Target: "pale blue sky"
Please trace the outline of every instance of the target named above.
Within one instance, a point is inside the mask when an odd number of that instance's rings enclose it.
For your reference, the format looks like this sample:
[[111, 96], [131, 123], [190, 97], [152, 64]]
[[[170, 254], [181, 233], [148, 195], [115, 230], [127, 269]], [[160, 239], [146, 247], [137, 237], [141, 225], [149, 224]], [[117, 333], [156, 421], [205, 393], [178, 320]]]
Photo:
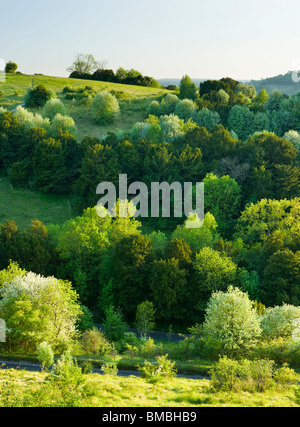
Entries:
[[238, 79], [258, 79], [287, 72], [293, 68], [293, 62], [300, 61], [300, 2], [295, 0], [284, 1], [258, 0], [247, 1], [235, 0], [148, 0], [74, 0], [70, 1], [60, 0], [16, 0], [1, 2], [0, 15], [1, 19], [0, 58], [17, 61], [20, 71], [28, 74], [39, 73], [57, 76], [67, 76], [66, 68], [71, 64], [76, 53], [91, 53], [98, 59], [107, 59], [108, 67], [115, 70], [120, 66], [137, 69], [144, 74], [159, 78], [181, 78], [185, 73], [195, 78], [220, 78], [227, 76]]

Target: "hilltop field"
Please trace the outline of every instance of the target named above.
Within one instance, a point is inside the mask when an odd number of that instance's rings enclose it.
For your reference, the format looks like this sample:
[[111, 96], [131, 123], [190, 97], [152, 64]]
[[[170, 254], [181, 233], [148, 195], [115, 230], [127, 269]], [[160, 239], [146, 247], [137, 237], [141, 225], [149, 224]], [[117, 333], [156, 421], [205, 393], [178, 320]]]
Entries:
[[[0, 106], [11, 111], [24, 102], [24, 96], [31, 85], [43, 85], [48, 89], [53, 90], [66, 107], [69, 115], [75, 122], [77, 129], [77, 138], [79, 142], [86, 136], [100, 138], [109, 132], [114, 132], [121, 130], [125, 132], [130, 131], [136, 122], [144, 120], [147, 116], [147, 109], [153, 100], [160, 100], [168, 91], [162, 89], [86, 80], [35, 75], [7, 74], [5, 83], [1, 83], [0, 89], [3, 94], [0, 98]], [[0, 216], [0, 222], [3, 223], [8, 220], [14, 220], [22, 228], [28, 226], [33, 218], [37, 218], [47, 225], [54, 222], [60, 225], [74, 215], [72, 209], [73, 203], [71, 195], [50, 195], [27, 189], [15, 189], [6, 177], [2, 177], [0, 184], [0, 201], [1, 205]], [[119, 98], [120, 114], [115, 120], [113, 124], [102, 126], [96, 125], [91, 119], [91, 105], [79, 105], [74, 101], [66, 99], [63, 89], [67, 86], [77, 90], [89, 86], [96, 92], [103, 90], [114, 91]], [[37, 109], [28, 109], [36, 114], [41, 112]]]
[[[23, 99], [26, 92], [33, 82], [34, 86], [43, 85], [48, 89], [53, 90], [59, 99], [64, 103], [68, 110], [68, 114], [72, 117], [76, 124], [78, 131], [78, 140], [80, 141], [86, 135], [100, 138], [108, 132], [115, 132], [118, 130], [129, 131], [136, 122], [144, 120], [147, 116], [147, 110], [150, 104], [154, 100], [159, 99], [170, 91], [161, 89], [121, 84], [78, 79], [63, 78], [38, 75], [30, 76], [32, 75], [7, 74], [5, 82], [1, 84], [0, 88], [4, 95], [0, 99], [0, 105], [8, 110], [12, 110], [23, 103]], [[100, 127], [94, 124], [91, 118], [91, 106], [81, 106], [77, 103], [71, 100], [66, 99], [63, 90], [66, 85], [77, 90], [88, 86], [97, 92], [102, 90], [115, 91], [119, 101], [120, 109], [120, 114], [113, 124]], [[31, 109], [36, 113], [38, 110]]]

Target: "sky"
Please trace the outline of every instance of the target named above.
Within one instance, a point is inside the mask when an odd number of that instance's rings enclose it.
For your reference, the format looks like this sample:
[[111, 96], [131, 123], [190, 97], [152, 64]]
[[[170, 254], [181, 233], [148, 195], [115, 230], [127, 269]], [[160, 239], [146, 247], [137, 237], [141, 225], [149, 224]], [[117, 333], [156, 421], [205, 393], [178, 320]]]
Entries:
[[40, 73], [53, 76], [68, 76], [66, 69], [70, 66], [78, 53], [91, 54], [98, 60], [107, 60], [107, 67], [115, 71], [121, 66], [126, 69], [135, 68], [143, 74], [157, 78], [180, 78], [186, 74], [193, 78], [216, 79], [230, 77], [240, 80], [260, 79], [285, 73], [300, 66], [300, 29], [299, 25], [300, 7], [299, 0], [280, 1], [260, 0], [243, 1], [239, 0], [110, 0], [50, 0], [15, 0], [10, 2], [1, 0], [0, 17], [0, 57], [6, 61], [12, 60], [17, 63], [21, 72], [28, 74]]

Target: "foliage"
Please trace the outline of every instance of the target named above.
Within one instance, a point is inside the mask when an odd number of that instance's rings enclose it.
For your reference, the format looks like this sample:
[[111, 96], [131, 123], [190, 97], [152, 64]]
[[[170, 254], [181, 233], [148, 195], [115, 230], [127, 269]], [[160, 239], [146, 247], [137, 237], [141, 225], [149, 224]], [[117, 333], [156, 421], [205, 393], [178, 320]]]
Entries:
[[65, 116], [67, 115], [67, 111], [65, 105], [58, 99], [52, 99], [48, 101], [47, 101], [43, 109], [43, 114], [44, 116], [49, 118], [51, 122], [54, 119], [57, 114], [62, 114], [60, 115]]
[[295, 320], [300, 319], [300, 307], [291, 306], [291, 305], [284, 304], [281, 306], [277, 306], [272, 308], [268, 308], [262, 317], [261, 321], [262, 335], [264, 339], [271, 340], [281, 338], [287, 339], [291, 339], [293, 333], [295, 329], [294, 322]]
[[51, 98], [55, 98], [57, 96], [51, 90], [47, 90], [45, 86], [41, 85], [39, 85], [35, 87], [34, 86], [30, 87], [27, 92], [24, 99], [25, 105], [25, 107], [32, 107], [30, 108], [39, 107], [43, 107]]
[[59, 137], [62, 131], [66, 131], [72, 135], [76, 137], [77, 133], [77, 129], [74, 120], [70, 117], [64, 115], [60, 113], [57, 113], [54, 117], [52, 121], [51, 128], [51, 133], [52, 133], [54, 137]]
[[144, 362], [144, 366], [138, 366], [138, 369], [141, 373], [143, 378], [148, 382], [154, 384], [165, 380], [169, 380], [175, 376], [177, 372], [174, 368], [175, 362], [171, 362], [171, 361], [167, 359], [168, 355], [161, 356], [156, 356], [156, 363], [152, 363], [147, 361]]
[[94, 328], [84, 332], [80, 340], [80, 342], [84, 350], [88, 354], [96, 354], [102, 356], [106, 355], [112, 350], [112, 346], [106, 338], [104, 334], [96, 328]]
[[[247, 391], [252, 393], [256, 391], [263, 392], [275, 386], [273, 377], [274, 369], [274, 363], [273, 361], [261, 359], [262, 360], [251, 361], [244, 359], [237, 361], [228, 359], [227, 357], [223, 357], [219, 361], [210, 372], [211, 378], [211, 386], [214, 391], [222, 390], [229, 392], [236, 392]], [[278, 374], [277, 379], [280, 377]]]
[[43, 342], [36, 347], [38, 361], [42, 363], [42, 368], [45, 369], [45, 368], [49, 369], [54, 362], [54, 353], [50, 344], [46, 342]]
[[203, 329], [204, 338], [208, 340], [214, 341], [220, 345], [220, 351], [222, 355], [235, 356], [245, 354], [258, 343], [261, 333], [260, 322], [255, 309], [254, 309], [251, 301], [249, 300], [248, 295], [242, 292], [237, 288], [230, 286], [227, 292], [220, 291], [213, 293], [207, 307]]
[[107, 311], [106, 313], [106, 317], [103, 324], [105, 335], [113, 342], [122, 340], [127, 329], [128, 328], [126, 323], [124, 320], [123, 315], [120, 309], [115, 309], [115, 308], [111, 306]]
[[97, 94], [94, 99], [92, 105], [92, 117], [94, 121], [98, 124], [103, 125], [110, 123], [112, 123], [115, 118], [119, 113], [120, 110], [117, 98], [110, 93], [106, 91], [102, 91]]
[[14, 74], [16, 71], [18, 67], [18, 65], [12, 61], [8, 61], [10, 62], [6, 63], [5, 69], [5, 73], [7, 73]]
[[196, 85], [191, 79], [188, 75], [186, 75], [182, 77], [180, 84], [180, 95], [179, 95], [181, 99], [188, 99], [195, 100], [197, 97], [197, 89]]
[[76, 330], [75, 326], [77, 319], [81, 314], [80, 306], [78, 303], [78, 296], [71, 286], [69, 282], [57, 279], [53, 277], [44, 277], [31, 272], [22, 277], [15, 277], [9, 282], [5, 283], [1, 289], [0, 316], [6, 320], [8, 331], [7, 335], [8, 337], [7, 344], [9, 348], [21, 348], [30, 351], [45, 340], [55, 348], [61, 348], [69, 344], [71, 340], [76, 337]]
[[136, 326], [138, 331], [142, 336], [147, 337], [150, 331], [151, 332], [155, 326], [155, 313], [156, 311], [152, 302], [146, 301], [142, 303], [137, 307], [136, 316]]

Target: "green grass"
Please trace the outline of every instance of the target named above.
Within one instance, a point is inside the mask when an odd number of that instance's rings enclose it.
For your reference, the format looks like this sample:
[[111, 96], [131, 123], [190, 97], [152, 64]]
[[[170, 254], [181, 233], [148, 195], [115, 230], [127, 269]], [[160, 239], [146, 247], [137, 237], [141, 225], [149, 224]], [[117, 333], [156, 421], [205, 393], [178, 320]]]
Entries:
[[[57, 96], [66, 106], [70, 115], [75, 121], [78, 131], [78, 140], [81, 141], [84, 136], [101, 137], [108, 132], [113, 132], [117, 130], [129, 131], [137, 121], [143, 121], [147, 116], [147, 110], [152, 100], [160, 98], [169, 91], [161, 89], [119, 84], [115, 83], [99, 82], [87, 80], [63, 78], [58, 77], [19, 75], [11, 75], [7, 74], [5, 83], [0, 83], [0, 89], [4, 94], [0, 101], [0, 106], [12, 110], [23, 102], [24, 95], [33, 82], [35, 86], [41, 84], [47, 88], [56, 91]], [[104, 126], [95, 125], [91, 119], [91, 106], [78, 106], [69, 100], [65, 100], [65, 96], [62, 91], [65, 86], [69, 86], [75, 89], [82, 88], [86, 86], [90, 86], [97, 92], [103, 90], [109, 91], [113, 90], [124, 93], [124, 99], [120, 99], [120, 105], [121, 113], [112, 125]]]
[[[80, 407], [211, 407], [299, 407], [295, 401], [293, 387], [281, 391], [271, 390], [260, 393], [238, 392], [240, 393], [216, 392], [211, 391], [209, 380], [196, 380], [177, 378], [159, 383], [155, 385], [149, 384], [142, 378], [130, 377], [102, 376], [98, 374], [90, 374], [85, 377], [92, 393], [87, 396], [81, 396]], [[29, 406], [35, 406], [35, 398], [33, 394], [43, 383], [47, 374], [13, 370], [0, 370], [0, 384], [5, 383], [5, 396], [0, 396], [0, 406], [22, 406], [22, 402]], [[47, 394], [39, 405], [49, 405], [54, 406], [64, 404], [60, 396], [56, 396], [47, 403]], [[25, 394], [27, 398], [23, 400]]]
[[42, 221], [45, 225], [54, 224], [60, 225], [75, 215], [72, 210], [72, 198], [69, 196], [44, 194], [26, 189], [14, 189], [7, 178], [0, 178], [0, 224], [2, 224], [8, 220], [14, 220], [18, 225], [22, 229], [30, 225], [31, 221], [36, 219]]

